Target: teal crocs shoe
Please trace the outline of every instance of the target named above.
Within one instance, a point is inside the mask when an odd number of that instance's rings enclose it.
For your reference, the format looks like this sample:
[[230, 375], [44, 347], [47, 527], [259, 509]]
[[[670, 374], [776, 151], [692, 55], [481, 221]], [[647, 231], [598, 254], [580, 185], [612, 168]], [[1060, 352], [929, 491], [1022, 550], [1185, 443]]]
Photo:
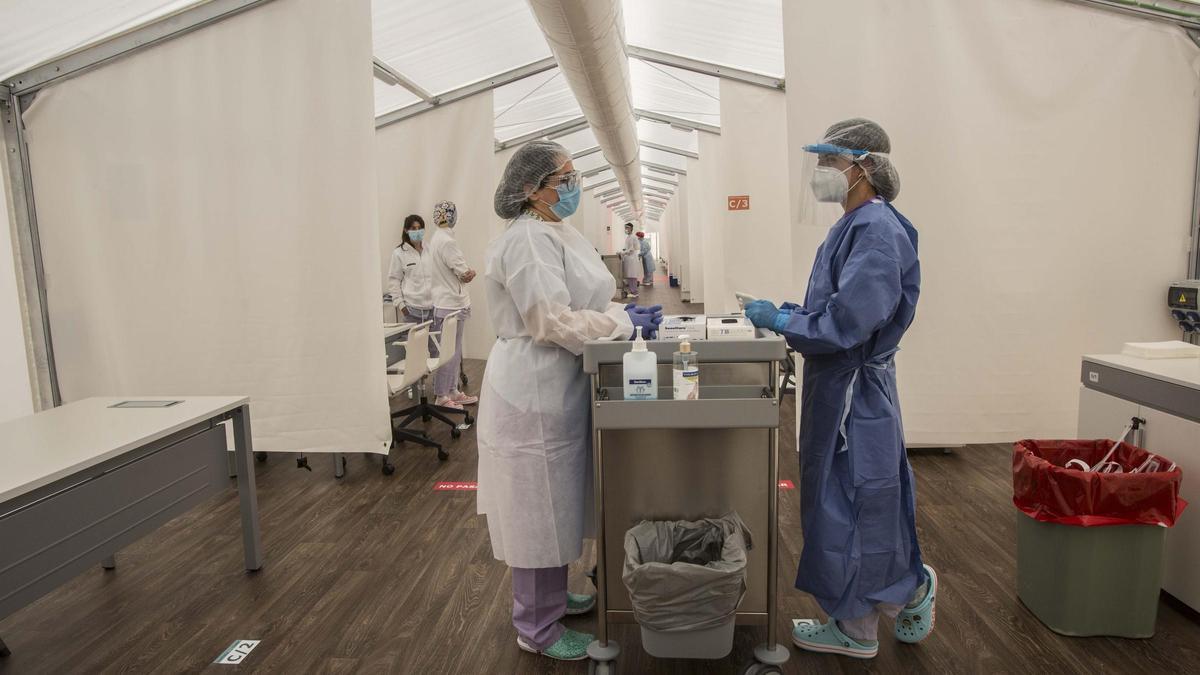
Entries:
[[596, 601], [596, 596], [571, 593], [567, 592], [567, 605], [565, 613], [566, 616], [575, 616], [589, 613], [595, 607]]
[[567, 628], [558, 641], [544, 650], [539, 650], [526, 642], [523, 637], [518, 636], [517, 641], [519, 648], [524, 651], [545, 656], [559, 661], [580, 661], [588, 658], [587, 649], [589, 644], [596, 639], [592, 635], [572, 630]]
[[928, 565], [923, 565], [929, 580], [928, 589], [925, 598], [920, 603], [913, 607], [906, 607], [896, 616], [894, 631], [895, 636], [899, 641], [910, 644], [915, 644], [921, 642], [933, 632], [936, 616], [936, 597], [938, 590], [938, 578], [934, 569]]
[[861, 659], [873, 659], [878, 653], [878, 641], [871, 645], [864, 644], [846, 635], [838, 628], [835, 620], [831, 619], [825, 623], [820, 623], [814, 620], [801, 620], [795, 625], [792, 635], [793, 643], [798, 647], [808, 651], [846, 656]]

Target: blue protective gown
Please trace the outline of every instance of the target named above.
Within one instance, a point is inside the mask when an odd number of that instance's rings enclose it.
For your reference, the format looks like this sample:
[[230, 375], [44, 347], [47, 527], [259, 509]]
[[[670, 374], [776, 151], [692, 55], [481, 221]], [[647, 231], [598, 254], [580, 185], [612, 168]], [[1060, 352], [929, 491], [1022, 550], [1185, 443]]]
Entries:
[[813, 595], [827, 614], [840, 620], [866, 616], [879, 603], [906, 604], [923, 578], [922, 561], [916, 535], [914, 480], [905, 449], [893, 358], [902, 337], [914, 318], [920, 285], [916, 229], [891, 205], [877, 198], [844, 215], [831, 229], [817, 253], [803, 307], [795, 307], [781, 334], [805, 358], [799, 444], [804, 545], [795, 587]]

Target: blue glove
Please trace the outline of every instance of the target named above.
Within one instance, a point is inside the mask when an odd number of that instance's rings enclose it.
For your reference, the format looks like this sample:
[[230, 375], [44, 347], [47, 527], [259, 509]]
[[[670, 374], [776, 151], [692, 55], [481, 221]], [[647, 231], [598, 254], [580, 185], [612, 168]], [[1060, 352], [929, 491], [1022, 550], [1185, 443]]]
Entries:
[[779, 308], [783, 311], [791, 312], [795, 310], [801, 310], [804, 308], [802, 306], [795, 303], [788, 302], [784, 302]]
[[775, 325], [777, 318], [781, 313], [779, 309], [772, 302], [765, 300], [755, 300], [747, 305], [744, 312], [746, 317], [757, 327], [776, 330]]
[[654, 339], [657, 335], [658, 326], [662, 321], [661, 307], [642, 308], [636, 307], [627, 307], [626, 310], [635, 329], [631, 339], [636, 337], [638, 327], [642, 327], [642, 337], [645, 339]]
[[630, 303], [625, 306], [626, 311], [632, 310], [637, 313], [661, 314], [663, 308], [662, 305], [648, 306], [650, 307], [639, 306], [634, 303]]

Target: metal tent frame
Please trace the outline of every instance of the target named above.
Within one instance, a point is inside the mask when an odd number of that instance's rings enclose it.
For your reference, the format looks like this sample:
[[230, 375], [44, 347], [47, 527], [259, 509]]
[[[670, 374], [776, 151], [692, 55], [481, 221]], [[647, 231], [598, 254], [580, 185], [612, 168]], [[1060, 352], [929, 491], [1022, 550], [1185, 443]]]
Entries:
[[[50, 60], [0, 83], [0, 116], [12, 190], [18, 288], [27, 320], [24, 328], [31, 351], [31, 381], [38, 410], [62, 403], [55, 363], [29, 156], [21, 120], [24, 112], [41, 89], [268, 3], [272, 0], [210, 0]], [[447, 104], [527, 78], [557, 67], [551, 56], [445, 92], [432, 93], [382, 59], [375, 58], [372, 71], [382, 82], [404, 87], [421, 100], [377, 116], [374, 125], [380, 129]], [[1179, 0], [1066, 0], [1075, 3], [1179, 25], [1200, 45], [1200, 6]], [[627, 55], [638, 60], [782, 91], [786, 84], [783, 79], [640, 46], [627, 45]], [[1197, 144], [1188, 276], [1200, 278], [1200, 142]], [[497, 152], [539, 138], [563, 136], [588, 126], [581, 116], [496, 143]], [[636, 117], [664, 123], [680, 129], [720, 135], [720, 127], [651, 110], [635, 109]], [[643, 147], [697, 159], [699, 153], [642, 141]], [[673, 188], [678, 184], [647, 171], [642, 178]], [[612, 178], [585, 186], [587, 191], [617, 182]], [[683, 170], [647, 165], [650, 170], [661, 169], [671, 175], [687, 173]]]

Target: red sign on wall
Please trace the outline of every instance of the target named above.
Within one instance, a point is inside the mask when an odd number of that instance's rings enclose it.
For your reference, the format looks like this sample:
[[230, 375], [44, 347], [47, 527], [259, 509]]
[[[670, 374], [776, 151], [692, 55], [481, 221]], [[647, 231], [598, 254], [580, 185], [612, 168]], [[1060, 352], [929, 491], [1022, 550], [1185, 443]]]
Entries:
[[434, 491], [472, 491], [477, 490], [477, 482], [437, 482], [434, 487]]
[[750, 210], [750, 195], [735, 195], [728, 197], [728, 210]]

